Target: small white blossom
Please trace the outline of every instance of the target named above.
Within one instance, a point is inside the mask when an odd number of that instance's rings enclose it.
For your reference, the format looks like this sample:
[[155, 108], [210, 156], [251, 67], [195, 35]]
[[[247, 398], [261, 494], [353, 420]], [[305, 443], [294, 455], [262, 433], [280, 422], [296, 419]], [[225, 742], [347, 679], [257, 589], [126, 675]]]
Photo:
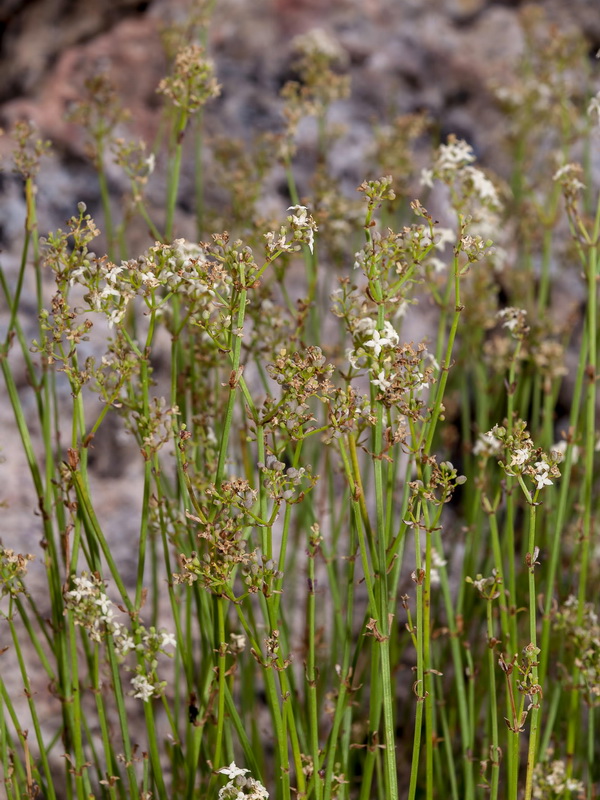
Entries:
[[429, 168], [423, 168], [421, 172], [421, 176], [420, 181], [421, 185], [429, 188], [433, 188], [433, 181], [434, 177], [433, 170]]
[[466, 141], [459, 139], [454, 139], [448, 143], [440, 145], [436, 161], [436, 168], [440, 171], [448, 170], [451, 171], [468, 165], [476, 160], [472, 148]]
[[526, 310], [513, 307], [506, 307], [497, 312], [497, 319], [502, 321], [502, 326], [508, 329], [512, 333], [518, 333], [525, 329], [525, 319], [527, 314]]
[[433, 546], [431, 549], [431, 558], [430, 581], [431, 585], [436, 586], [440, 584], [441, 580], [439, 572], [439, 568], [446, 566], [447, 562]]
[[365, 334], [370, 335], [376, 328], [376, 322], [372, 319], [368, 317], [364, 317], [354, 324], [353, 330], [354, 334]]
[[408, 301], [401, 301], [398, 305], [394, 313], [394, 320], [404, 318], [408, 309]]
[[152, 697], [154, 693], [154, 687], [144, 675], [136, 675], [130, 680], [134, 690], [133, 697], [140, 699], [147, 703]]
[[230, 648], [231, 652], [235, 653], [239, 653], [243, 652], [246, 646], [246, 636], [243, 634], [230, 633]]
[[[563, 461], [566, 455], [568, 444], [566, 440], [563, 439], [551, 446], [551, 453], [558, 457], [555, 459], [559, 462]], [[580, 449], [577, 445], [573, 444], [571, 446], [571, 451], [572, 463], [575, 464], [579, 461], [580, 453]]]
[[240, 768], [236, 766], [235, 762], [231, 762], [231, 763], [228, 767], [224, 767], [218, 770], [218, 773], [223, 774], [231, 780], [233, 780], [239, 776], [243, 776], [250, 771], [244, 768]]
[[536, 489], [540, 490], [547, 485], [552, 485], [552, 482], [549, 477], [549, 471], [550, 467], [545, 461], [535, 462], [534, 468], [535, 470]]
[[383, 391], [385, 391], [391, 387], [393, 379], [397, 376], [394, 374], [392, 374], [386, 379], [384, 370], [382, 370], [378, 373], [376, 378], [371, 379], [371, 384], [378, 387]]
[[364, 343], [364, 347], [370, 347], [373, 351], [373, 355], [378, 358], [383, 348], [388, 347], [392, 347], [398, 343], [399, 338], [396, 332], [390, 327], [382, 333], [375, 329], [371, 334], [372, 338]]
[[600, 125], [600, 92], [598, 92], [590, 101], [587, 108], [587, 113], [589, 117], [593, 119], [596, 124]]
[[480, 433], [476, 442], [473, 448], [473, 454], [477, 456], [488, 457], [495, 455], [501, 450], [502, 444], [500, 440], [495, 437], [491, 431], [484, 433]]
[[424, 376], [422, 373], [418, 373], [418, 378], [417, 382], [413, 386], [414, 391], [420, 392], [426, 389], [429, 389], [430, 383], [424, 380]]
[[165, 649], [167, 647], [171, 647], [176, 648], [176, 640], [174, 634], [170, 632], [165, 631], [161, 631], [161, 649]]
[[399, 343], [399, 336], [389, 321], [385, 319], [384, 324], [384, 332], [388, 341], [390, 342], [392, 346], [397, 346]]
[[467, 167], [465, 171], [467, 178], [470, 182], [474, 192], [483, 203], [487, 204], [488, 207], [500, 212], [502, 206], [495, 185], [485, 175], [482, 171], [474, 167]]
[[154, 171], [155, 167], [155, 156], [153, 152], [144, 160], [147, 170], [147, 176], [151, 175]]
[[358, 362], [359, 354], [353, 349], [350, 348], [346, 350], [346, 357], [353, 369], [359, 369]]
[[511, 466], [520, 466], [526, 463], [530, 456], [531, 452], [531, 448], [527, 447], [521, 448], [515, 450], [511, 457]]
[[296, 212], [287, 218], [295, 230], [304, 234], [304, 240], [312, 255], [314, 246], [314, 233], [317, 229], [316, 225], [313, 219], [308, 213], [307, 207], [302, 205], [289, 206], [287, 210]]
[[567, 163], [556, 171], [553, 177], [554, 181], [561, 184], [569, 194], [574, 194], [586, 188], [586, 185], [581, 181], [579, 177], [582, 173], [581, 166], [575, 163]]

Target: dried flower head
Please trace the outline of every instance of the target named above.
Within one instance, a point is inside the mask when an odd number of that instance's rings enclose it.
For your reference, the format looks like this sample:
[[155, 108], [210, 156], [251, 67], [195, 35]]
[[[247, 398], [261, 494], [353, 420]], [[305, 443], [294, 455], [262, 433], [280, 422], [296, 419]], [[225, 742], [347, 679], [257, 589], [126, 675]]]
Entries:
[[212, 60], [206, 57], [204, 49], [198, 45], [190, 45], [185, 47], [177, 54], [171, 76], [163, 79], [160, 83], [157, 91], [169, 98], [176, 107], [183, 109], [190, 114], [198, 111], [210, 99], [217, 97], [220, 93], [220, 87], [217, 82], [214, 74], [215, 70]]
[[28, 563], [36, 557], [31, 554], [24, 554], [16, 553], [11, 549], [4, 548], [0, 543], [0, 595], [7, 595], [14, 596], [25, 591], [23, 579], [27, 572]]

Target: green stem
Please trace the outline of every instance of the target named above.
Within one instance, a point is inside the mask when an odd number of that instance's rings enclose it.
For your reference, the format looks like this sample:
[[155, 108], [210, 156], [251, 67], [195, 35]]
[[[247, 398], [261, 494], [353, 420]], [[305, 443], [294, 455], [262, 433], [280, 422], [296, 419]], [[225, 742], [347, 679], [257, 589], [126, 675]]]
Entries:
[[172, 239], [174, 218], [178, 193], [181, 170], [183, 143], [183, 139], [188, 120], [188, 114], [185, 108], [178, 109], [177, 119], [173, 135], [175, 148], [173, 156], [170, 161], [168, 177], [166, 206], [165, 241], [170, 242]]

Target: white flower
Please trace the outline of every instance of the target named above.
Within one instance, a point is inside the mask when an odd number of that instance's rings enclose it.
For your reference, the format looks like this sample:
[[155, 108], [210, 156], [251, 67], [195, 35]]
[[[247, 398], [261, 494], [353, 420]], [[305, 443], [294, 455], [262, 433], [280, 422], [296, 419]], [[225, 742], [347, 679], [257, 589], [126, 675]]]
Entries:
[[302, 205], [289, 206], [288, 211], [297, 212], [287, 218], [295, 230], [304, 233], [304, 240], [312, 255], [314, 246], [314, 232], [317, 228], [313, 219], [308, 213], [307, 207]]
[[230, 762], [232, 763], [227, 767], [220, 768], [217, 772], [223, 774], [231, 780], [233, 780], [239, 776], [244, 776], [250, 770], [242, 768], [238, 768], [234, 762]]
[[433, 179], [434, 177], [432, 169], [424, 168], [421, 172], [421, 176], [420, 181], [421, 185], [431, 188], [433, 187]]
[[81, 602], [82, 599], [87, 597], [94, 596], [97, 592], [97, 587], [85, 577], [73, 577], [73, 583], [76, 588], [66, 593], [66, 596], [77, 602]]
[[472, 148], [466, 141], [459, 139], [455, 139], [439, 147], [438, 155], [436, 161], [436, 166], [439, 171], [448, 170], [454, 170], [472, 163], [476, 160]]
[[393, 335], [391, 336], [382, 335], [379, 331], [375, 330], [371, 333], [372, 338], [364, 343], [365, 348], [366, 347], [372, 348], [375, 357], [379, 357], [380, 354], [383, 348], [392, 346], [398, 342], [398, 335], [391, 329]]
[[115, 265], [107, 271], [104, 277], [106, 281], [111, 283], [115, 283], [119, 274], [124, 271], [124, 267], [122, 265], [120, 266]]
[[[551, 446], [551, 453], [556, 456], [556, 462], [562, 462], [565, 458], [568, 446], [568, 442], [563, 439]], [[580, 454], [580, 448], [576, 445], [572, 444], [571, 449], [572, 463], [575, 464], [578, 462]]]
[[472, 451], [474, 455], [478, 456], [489, 457], [498, 453], [502, 446], [501, 441], [495, 437], [491, 431], [484, 433], [480, 433]]
[[511, 458], [511, 462], [510, 466], [521, 465], [525, 464], [529, 458], [531, 453], [531, 449], [529, 446], [524, 448], [520, 448], [515, 450]]
[[147, 174], [150, 175], [154, 172], [155, 166], [155, 156], [153, 152], [144, 160], [147, 170]]
[[503, 319], [502, 326], [508, 329], [511, 333], [524, 324], [525, 318], [527, 313], [526, 310], [513, 307], [507, 307], [497, 312], [497, 318], [502, 321]]
[[566, 791], [571, 792], [583, 792], [585, 788], [583, 782], [570, 778], [565, 782], [565, 787]]
[[398, 305], [394, 313], [394, 320], [404, 318], [408, 309], [408, 302], [403, 300]]
[[549, 471], [550, 467], [545, 461], [535, 462], [534, 468], [535, 470], [536, 489], [541, 490], [544, 486], [553, 484], [549, 477]]
[[219, 790], [218, 800], [268, 800], [269, 794], [263, 785], [258, 781], [250, 777], [245, 777], [249, 770], [238, 768], [233, 761], [229, 766], [219, 769], [218, 772], [225, 775], [230, 778], [229, 782]]
[[433, 546], [431, 549], [431, 558], [430, 581], [431, 585], [436, 586], [440, 584], [441, 580], [439, 570], [441, 567], [446, 566], [447, 562], [438, 552]]
[[482, 202], [486, 203], [488, 207], [498, 211], [501, 210], [501, 203], [495, 186], [485, 175], [482, 171], [474, 167], [467, 167], [465, 171], [471, 183], [473, 190]]
[[147, 703], [152, 697], [154, 693], [154, 687], [144, 675], [137, 675], [131, 679], [131, 683], [134, 689], [133, 697], [140, 699]]
[[354, 350], [350, 348], [346, 350], [346, 357], [353, 369], [358, 369], [358, 358], [361, 356]]
[[117, 622], [112, 622], [112, 632], [115, 648], [117, 653], [120, 657], [124, 657], [135, 648], [135, 642], [124, 626]]
[[169, 646], [176, 648], [176, 640], [174, 634], [170, 632], [165, 631], [161, 631], [161, 649], [164, 649]]
[[590, 101], [587, 108], [587, 113], [590, 118], [594, 119], [596, 124], [600, 124], [600, 92], [598, 92]]
[[378, 373], [376, 378], [371, 379], [371, 384], [378, 387], [383, 391], [385, 391], [391, 387], [393, 379], [397, 376], [394, 374], [392, 374], [386, 379], [384, 370], [382, 370]]
[[376, 322], [372, 319], [368, 317], [364, 317], [357, 322], [354, 326], [353, 334], [366, 334], [370, 335], [376, 328]]
[[388, 341], [390, 342], [392, 346], [397, 346], [399, 342], [399, 336], [391, 324], [387, 319], [384, 323], [384, 332]]
[[429, 389], [430, 385], [428, 381], [424, 381], [424, 376], [422, 373], [418, 373], [419, 380], [415, 383], [413, 388], [415, 392], [420, 392], [426, 389]]
[[571, 193], [576, 193], [586, 188], [586, 185], [580, 180], [581, 168], [579, 164], [573, 163], [567, 163], [556, 171], [553, 176], [553, 180], [561, 184]]
[[246, 636], [243, 634], [230, 633], [230, 648], [231, 652], [236, 653], [242, 653], [246, 646]]

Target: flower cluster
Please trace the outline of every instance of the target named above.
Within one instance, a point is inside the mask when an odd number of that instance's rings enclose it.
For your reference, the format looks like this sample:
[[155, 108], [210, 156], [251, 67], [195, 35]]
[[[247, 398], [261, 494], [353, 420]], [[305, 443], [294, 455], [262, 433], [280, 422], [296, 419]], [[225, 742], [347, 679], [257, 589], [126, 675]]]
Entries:
[[107, 140], [112, 137], [113, 131], [123, 122], [129, 119], [130, 112], [122, 107], [114, 84], [107, 73], [98, 73], [85, 80], [82, 89], [82, 100], [73, 105], [67, 116], [68, 120], [82, 126], [86, 131], [88, 138], [86, 149], [88, 157], [92, 160], [97, 168], [102, 168], [102, 156]]
[[294, 399], [303, 404], [311, 396], [326, 397], [333, 388], [329, 379], [334, 369], [333, 365], [327, 363], [320, 347], [312, 345], [290, 354], [285, 348], [279, 352], [273, 363], [267, 365], [267, 371], [270, 377], [281, 386], [287, 400]]
[[158, 398], [154, 396], [148, 405], [147, 411], [141, 410], [133, 410], [126, 418], [126, 424], [136, 432], [141, 446], [141, 453], [145, 460], [150, 460], [164, 444], [172, 440], [174, 423], [179, 411], [177, 407], [168, 407], [164, 397]]
[[352, 333], [355, 347], [347, 351], [347, 357], [353, 369], [359, 369], [367, 364], [371, 364], [376, 360], [376, 367], [388, 360], [391, 352], [399, 343], [399, 336], [389, 321], [385, 319], [382, 330], [378, 330], [376, 321], [369, 317], [365, 317], [359, 320], [355, 320]]
[[564, 632], [570, 653], [577, 668], [578, 683], [577, 687], [585, 694], [588, 704], [596, 706], [600, 704], [600, 624], [597, 612], [593, 604], [589, 603], [584, 604], [581, 614], [578, 598], [571, 594], [564, 603], [554, 614], [553, 626], [557, 630]]
[[600, 92], [597, 92], [588, 103], [587, 112], [588, 116], [592, 119], [597, 126], [600, 126]]
[[187, 519], [198, 524], [197, 538], [203, 552], [180, 553], [178, 558], [181, 571], [173, 575], [175, 583], [191, 585], [199, 580], [207, 591], [217, 594], [230, 593], [232, 576], [237, 568], [241, 568], [249, 591], [257, 591], [267, 579], [271, 580], [273, 576], [265, 573], [270, 571], [264, 564], [260, 565], [257, 550], [249, 552], [246, 532], [248, 528], [265, 523], [251, 511], [256, 499], [256, 493], [245, 479], [232, 478], [218, 487], [210, 485], [205, 489], [206, 497], [216, 513], [213, 519], [209, 521], [203, 509], [202, 517], [186, 512]]
[[297, 468], [288, 467], [273, 454], [269, 454], [266, 458], [266, 463], [259, 462], [258, 467], [263, 475], [263, 484], [270, 498], [278, 503], [284, 502], [299, 502], [304, 496], [304, 492], [298, 494], [298, 489], [303, 481], [308, 481], [310, 489], [316, 482], [316, 478], [312, 475], [310, 466]]
[[123, 170], [129, 180], [133, 202], [140, 203], [146, 185], [156, 166], [156, 161], [154, 153], [147, 153], [147, 146], [144, 140], [134, 141], [129, 141], [119, 138], [114, 140], [113, 147], [115, 161]]
[[[146, 253], [117, 265], [102, 259], [89, 258], [82, 261], [68, 273], [69, 283], [82, 285], [86, 290], [85, 299], [91, 311], [105, 313], [111, 327], [123, 320], [129, 304], [136, 296], [140, 296], [150, 306], [162, 305], [170, 294], [177, 293], [195, 312], [194, 318], [197, 324], [206, 325], [223, 307], [231, 292], [232, 277], [227, 275], [220, 263], [208, 259], [206, 250], [198, 245], [178, 239], [171, 244], [156, 243]], [[158, 299], [157, 289], [167, 290], [164, 298]], [[219, 320], [226, 325], [228, 317]]]
[[423, 221], [404, 226], [397, 233], [388, 228], [385, 232], [376, 230], [371, 224], [372, 214], [377, 205], [394, 194], [385, 181], [389, 179], [361, 184], [359, 191], [363, 192], [369, 205], [366, 224], [370, 232], [369, 241], [363, 248], [355, 253], [354, 269], [360, 269], [371, 283], [371, 295], [375, 288], [379, 298], [397, 310], [408, 301], [408, 290], [412, 285], [420, 280], [422, 267], [435, 249], [441, 250], [448, 241], [454, 242], [456, 238], [453, 232], [448, 229], [440, 228], [418, 200], [411, 202], [411, 211]]
[[527, 311], [522, 308], [514, 308], [512, 305], [505, 308], [501, 308], [496, 315], [496, 319], [502, 324], [502, 327], [507, 329], [512, 337], [520, 341], [525, 338], [529, 332], [529, 327], [527, 324]]
[[[410, 483], [412, 498], [424, 499], [436, 506], [440, 506], [450, 501], [457, 487], [463, 485], [467, 480], [466, 476], [460, 475], [452, 463], [447, 460], [438, 464], [433, 458], [430, 464], [431, 470], [427, 484], [420, 480], [415, 480]], [[438, 566], [442, 565], [438, 561]]]
[[[287, 226], [282, 225], [277, 233], [270, 231], [263, 235], [266, 240], [267, 259], [272, 259], [281, 253], [291, 253], [299, 250], [302, 243], [306, 245], [312, 254], [314, 250], [314, 233], [319, 230], [313, 217], [308, 211], [307, 207], [302, 205], [295, 205], [286, 209], [294, 213], [287, 215], [287, 220], [290, 231]], [[291, 238], [287, 237], [291, 231]]]
[[388, 407], [397, 407], [401, 414], [416, 420], [420, 417], [425, 401], [421, 396], [435, 380], [435, 373], [440, 369], [434, 357], [428, 352], [425, 343], [419, 343], [416, 347], [408, 343], [396, 346], [385, 360], [370, 367], [371, 384], [379, 390], [377, 398]]
[[36, 138], [36, 131], [32, 123], [24, 121], [18, 121], [15, 125], [12, 134], [16, 142], [16, 147], [13, 155], [14, 171], [20, 174], [24, 179], [32, 179], [38, 174], [41, 158], [50, 150], [51, 142]]
[[562, 459], [561, 454], [554, 451], [550, 454], [546, 454], [539, 448], [535, 448], [526, 428], [526, 423], [521, 420], [516, 420], [511, 434], [505, 427], [497, 425], [485, 435], [501, 443], [504, 449], [504, 457], [500, 458], [499, 463], [508, 475], [515, 476], [527, 475], [534, 481], [536, 493], [554, 482], [550, 478], [560, 477], [560, 472], [557, 465]]
[[281, 92], [281, 96], [284, 101], [283, 113], [286, 121], [286, 130], [282, 136], [274, 137], [278, 156], [284, 162], [289, 162], [295, 152], [295, 136], [300, 120], [306, 116], [317, 116], [323, 120], [328, 108], [332, 103], [348, 96], [350, 91], [350, 77], [340, 72], [348, 64], [348, 56], [339, 43], [323, 30], [317, 29], [295, 38], [292, 42], [292, 47], [298, 57], [292, 62], [293, 69], [297, 72], [299, 80], [287, 81]]
[[269, 794], [263, 785], [258, 781], [251, 777], [246, 777], [249, 769], [238, 768], [234, 761], [227, 767], [220, 768], [217, 772], [226, 776], [230, 781], [220, 789], [218, 796], [218, 800], [244, 800], [247, 798], [250, 800], [268, 800]]
[[583, 782], [567, 776], [565, 763], [560, 760], [553, 760], [549, 763], [545, 760], [536, 765], [533, 776], [533, 800], [551, 800], [558, 798], [572, 797], [575, 792], [578, 797], [583, 797], [585, 790]]
[[560, 185], [565, 196], [569, 200], [573, 200], [579, 196], [586, 187], [581, 179], [583, 175], [583, 169], [581, 165], [576, 163], [567, 163], [558, 169], [553, 176], [553, 180]]
[[91, 640], [98, 643], [104, 640], [108, 633], [112, 634], [118, 656], [123, 658], [136, 646], [128, 630], [115, 619], [115, 606], [105, 592], [105, 584], [97, 574], [89, 574], [84, 572], [79, 576], [73, 576], [71, 580], [72, 588], [64, 593], [65, 614], [70, 610], [75, 624], [86, 629]]
[[368, 396], [359, 394], [349, 384], [346, 388], [337, 388], [328, 400], [328, 431], [325, 438], [326, 443], [360, 429], [364, 427], [372, 427], [377, 422]]
[[73, 576], [71, 580], [73, 588], [64, 592], [64, 601], [65, 613], [71, 613], [74, 624], [86, 629], [91, 640], [99, 644], [110, 636], [118, 659], [123, 660], [131, 652], [136, 652], [139, 662], [135, 669], [135, 676], [131, 679], [133, 696], [147, 701], [152, 697], [160, 697], [167, 683], [158, 680], [156, 673], [158, 654], [171, 655], [166, 648], [175, 648], [176, 644], [174, 636], [166, 631], [152, 627], [147, 629], [139, 623], [132, 632], [116, 619], [116, 606], [105, 593], [105, 584], [97, 574], [84, 572], [79, 576]]
[[314, 247], [314, 233], [317, 229], [316, 223], [312, 216], [308, 212], [306, 206], [300, 205], [294, 205], [286, 210], [294, 212], [286, 218], [293, 232], [293, 238], [295, 242], [303, 242], [307, 245], [312, 255]]
[[468, 576], [465, 578], [466, 582], [472, 584], [484, 599], [493, 600], [500, 596], [499, 588], [502, 583], [502, 579], [495, 568], [492, 571], [492, 575], [488, 577], [484, 577], [478, 573], [475, 579]]
[[[441, 579], [439, 570], [447, 565], [447, 560], [443, 556], [435, 547], [431, 547], [431, 552], [430, 585], [437, 586], [441, 584]], [[425, 552], [423, 555], [423, 561], [425, 558]]]
[[472, 165], [476, 159], [472, 147], [465, 141], [450, 135], [446, 144], [439, 145], [432, 167], [421, 171], [421, 181], [424, 186], [433, 187], [433, 179], [438, 179], [453, 188], [463, 200], [472, 202], [496, 213], [501, 211], [502, 205], [496, 186], [482, 171]]
[[475, 444], [472, 449], [473, 455], [486, 459], [499, 454], [502, 449], [502, 442], [493, 435], [492, 431], [484, 433], [480, 433]]
[[25, 591], [23, 580], [28, 568], [28, 563], [35, 558], [33, 555], [16, 553], [11, 549], [4, 548], [0, 543], [0, 596], [8, 595], [14, 596]]
[[203, 48], [197, 45], [191, 45], [184, 48], [177, 54], [172, 75], [162, 80], [159, 85], [157, 91], [169, 98], [176, 107], [185, 109], [187, 113], [193, 113], [199, 110], [209, 99], [217, 97], [220, 93], [220, 88], [214, 76], [214, 66], [213, 61], [205, 57]]

